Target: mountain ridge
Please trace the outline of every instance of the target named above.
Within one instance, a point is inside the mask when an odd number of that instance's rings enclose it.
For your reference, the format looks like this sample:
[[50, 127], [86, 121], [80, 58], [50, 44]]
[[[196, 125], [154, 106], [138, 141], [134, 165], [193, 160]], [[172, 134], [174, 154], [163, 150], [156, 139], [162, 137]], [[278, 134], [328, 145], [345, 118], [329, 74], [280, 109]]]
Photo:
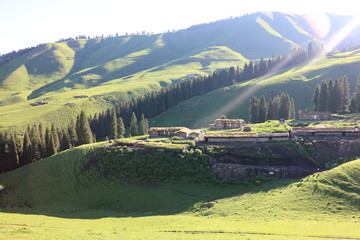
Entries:
[[[76, 39], [53, 43], [43, 44], [7, 62], [0, 65], [0, 104], [3, 111], [9, 116], [8, 108], [21, 109], [25, 113], [27, 104], [33, 104], [44, 99], [51, 99], [53, 103], [51, 107], [55, 111], [60, 111], [66, 103], [73, 102], [72, 97], [78, 95], [104, 95], [110, 98], [121, 98], [125, 101], [134, 97], [140, 97], [144, 92], [155, 91], [174, 82], [181, 81], [190, 77], [210, 74], [218, 69], [236, 66], [242, 67], [247, 61], [279, 55], [291, 52], [294, 47], [305, 47], [310, 41], [321, 43], [325, 39], [317, 38], [311, 30], [303, 16], [273, 12], [271, 13], [258, 13], [188, 28], [188, 29], [165, 33], [144, 35], [129, 35], [99, 39]], [[350, 17], [328, 15], [329, 21], [338, 20], [342, 23], [350, 20]], [[334, 22], [334, 28], [329, 31], [328, 37], [337, 32], [342, 24]], [[42, 106], [44, 112], [48, 111], [49, 106]], [[105, 109], [93, 109], [94, 113]], [[4, 122], [14, 122], [12, 118]]]

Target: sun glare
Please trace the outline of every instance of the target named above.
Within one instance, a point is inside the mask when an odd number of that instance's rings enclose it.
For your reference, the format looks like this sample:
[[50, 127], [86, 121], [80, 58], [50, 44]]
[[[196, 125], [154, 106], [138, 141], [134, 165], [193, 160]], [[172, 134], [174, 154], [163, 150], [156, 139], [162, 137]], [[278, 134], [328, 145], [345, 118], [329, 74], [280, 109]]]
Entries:
[[[331, 26], [329, 18], [326, 14], [322, 14], [312, 14], [307, 16], [306, 19], [307, 23], [313, 32], [317, 37], [322, 38], [330, 37], [328, 41], [324, 42], [323, 51], [314, 59], [308, 62], [307, 66], [315, 64], [317, 60], [335, 49], [339, 43], [347, 37], [360, 23], [360, 14], [354, 15], [350, 21], [338, 32], [332, 36], [328, 36], [330, 33]], [[262, 87], [261, 84], [253, 84], [249, 87], [242, 93], [218, 111], [208, 116], [203, 120], [213, 119], [221, 115], [230, 113], [241, 104], [243, 104]], [[256, 82], [260, 82], [270, 78], [277, 74], [280, 70], [284, 68], [288, 62], [292, 60], [296, 55], [292, 54], [286, 61], [282, 61], [271, 69], [269, 71], [265, 76], [259, 78]]]

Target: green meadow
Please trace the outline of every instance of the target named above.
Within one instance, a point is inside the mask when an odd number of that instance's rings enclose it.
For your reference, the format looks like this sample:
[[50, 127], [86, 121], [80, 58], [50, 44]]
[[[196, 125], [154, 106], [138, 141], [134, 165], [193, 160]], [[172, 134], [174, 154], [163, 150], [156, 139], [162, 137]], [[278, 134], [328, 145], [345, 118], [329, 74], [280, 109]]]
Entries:
[[[115, 180], [91, 171], [87, 174], [83, 174], [83, 165], [89, 162], [88, 153], [109, 144], [103, 142], [71, 149], [35, 163], [20, 168], [0, 176], [1, 195], [0, 229], [1, 239], [220, 239], [359, 239], [360, 213], [360, 188], [358, 184], [360, 176], [360, 160], [356, 160], [327, 171], [316, 173], [302, 179], [272, 180], [259, 178], [248, 179], [244, 182], [201, 180], [194, 181], [192, 177], [168, 179], [155, 184], [138, 184]], [[100, 161], [100, 168], [110, 167]]]

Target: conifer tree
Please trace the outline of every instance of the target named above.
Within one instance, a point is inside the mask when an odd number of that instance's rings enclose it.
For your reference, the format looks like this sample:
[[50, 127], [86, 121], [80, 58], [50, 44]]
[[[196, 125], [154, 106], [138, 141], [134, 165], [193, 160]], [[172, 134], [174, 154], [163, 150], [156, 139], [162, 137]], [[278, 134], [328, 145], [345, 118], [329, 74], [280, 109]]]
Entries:
[[250, 101], [249, 111], [250, 117], [249, 121], [252, 123], [258, 123], [259, 121], [259, 101], [257, 97], [255, 96], [253, 96]]
[[110, 115], [111, 121], [110, 125], [111, 129], [110, 129], [111, 131], [110, 138], [115, 139], [119, 137], [118, 129], [118, 125], [117, 120], [115, 109], [113, 108], [111, 112], [111, 117]]
[[351, 97], [349, 109], [350, 113], [356, 113], [356, 101], [354, 96], [352, 97]]
[[57, 153], [57, 149], [55, 143], [54, 136], [53, 138], [53, 133], [51, 129], [46, 128], [45, 136], [46, 146], [46, 157], [50, 156], [56, 153]]
[[290, 119], [290, 113], [291, 101], [289, 95], [285, 93], [281, 93], [280, 96], [280, 101], [279, 114], [279, 118]]
[[348, 76], [344, 76], [340, 78], [339, 83], [340, 90], [341, 94], [341, 102], [339, 112], [342, 113], [347, 113], [349, 112], [350, 98], [350, 92], [349, 81], [347, 77]]
[[144, 114], [141, 114], [140, 127], [140, 135], [147, 135], [148, 133], [148, 121], [144, 116]]
[[61, 133], [60, 136], [61, 134], [60, 141], [60, 151], [64, 151], [65, 150], [71, 148], [71, 142], [69, 134], [67, 130], [68, 129], [62, 129]]
[[312, 99], [312, 103], [314, 104], [314, 109], [315, 111], [319, 111], [319, 104], [320, 88], [321, 88], [319, 84], [318, 84], [315, 89], [314, 92]]
[[289, 119], [295, 119], [295, 103], [293, 98], [290, 98], [290, 104], [289, 115]]
[[30, 161], [33, 162], [39, 160], [41, 157], [40, 142], [40, 136], [38, 131], [38, 127], [34, 125], [31, 129], [29, 134], [31, 141], [32, 142], [30, 146], [31, 146], [30, 153]]
[[136, 116], [134, 112], [133, 112], [131, 117], [130, 126], [130, 135], [133, 136], [137, 136], [138, 134], [138, 125]]
[[16, 144], [16, 138], [15, 134], [10, 134], [9, 145], [11, 159], [10, 166], [10, 170], [13, 170], [19, 167], [20, 166], [19, 157], [19, 153]]
[[273, 99], [273, 110], [274, 118], [273, 118], [274, 120], [279, 119], [279, 115], [280, 103], [280, 95], [276, 95]]
[[329, 93], [328, 89], [328, 85], [327, 81], [322, 81], [319, 95], [318, 106], [318, 111], [324, 112], [322, 111], [327, 111], [328, 104], [327, 102]]
[[81, 111], [80, 115], [78, 116], [77, 125], [76, 123], [77, 128], [78, 144], [79, 145], [91, 143], [93, 142], [93, 134], [92, 134], [89, 122], [89, 120], [85, 112], [83, 111]]
[[270, 120], [276, 119], [274, 117], [275, 113], [274, 112], [273, 99], [270, 98], [268, 105], [267, 114], [268, 112], [267, 117], [267, 119]]
[[125, 130], [126, 132], [124, 124], [122, 117], [119, 117], [117, 123], [118, 121], [118, 136], [119, 138], [123, 138], [125, 134]]
[[56, 128], [54, 124], [52, 124], [51, 129], [51, 133], [54, 143], [54, 147], [55, 145], [56, 152], [58, 152], [60, 148], [60, 137], [58, 133], [59, 132], [57, 128]]
[[334, 83], [334, 85], [330, 94], [330, 97], [328, 103], [328, 110], [332, 113], [338, 113], [340, 109], [341, 101], [341, 94], [339, 85], [339, 81], [337, 79]]
[[31, 162], [31, 146], [31, 142], [28, 131], [25, 131], [24, 136], [23, 145], [22, 158], [21, 156], [20, 166], [22, 166]]
[[266, 99], [264, 95], [263, 94], [260, 98], [259, 105], [259, 111], [258, 118], [258, 122], [265, 122], [267, 119], [267, 104]]
[[78, 139], [76, 128], [76, 124], [72, 119], [70, 123], [68, 126], [68, 133], [70, 141], [71, 147], [75, 147], [77, 145]]
[[356, 112], [360, 112], [360, 76], [359, 74], [356, 85], [356, 89], [353, 95], [353, 96], [355, 103], [355, 110]]
[[43, 125], [40, 122], [38, 126], [39, 132], [40, 146], [40, 150], [41, 156], [44, 156], [46, 152], [45, 134], [45, 130]]

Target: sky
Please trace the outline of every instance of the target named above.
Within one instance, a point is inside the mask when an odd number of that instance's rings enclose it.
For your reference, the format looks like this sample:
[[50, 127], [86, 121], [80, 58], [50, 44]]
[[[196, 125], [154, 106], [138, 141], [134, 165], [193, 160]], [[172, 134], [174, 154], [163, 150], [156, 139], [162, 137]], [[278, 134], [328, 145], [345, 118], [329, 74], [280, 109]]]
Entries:
[[243, 0], [224, 0], [218, 1], [208, 0], [82, 0], [0, 0], [0, 55], [16, 50], [37, 45], [41, 43], [54, 42], [58, 40], [79, 35], [94, 36], [104, 34], [105, 36], [110, 35], [140, 32], [144, 31], [157, 33], [175, 29], [176, 30], [185, 28], [189, 26], [252, 13], [266, 11], [276, 11], [306, 15], [318, 12], [324, 12], [345, 15], [353, 15], [360, 11], [358, 0], [343, 0], [339, 1], [325, 0]]

